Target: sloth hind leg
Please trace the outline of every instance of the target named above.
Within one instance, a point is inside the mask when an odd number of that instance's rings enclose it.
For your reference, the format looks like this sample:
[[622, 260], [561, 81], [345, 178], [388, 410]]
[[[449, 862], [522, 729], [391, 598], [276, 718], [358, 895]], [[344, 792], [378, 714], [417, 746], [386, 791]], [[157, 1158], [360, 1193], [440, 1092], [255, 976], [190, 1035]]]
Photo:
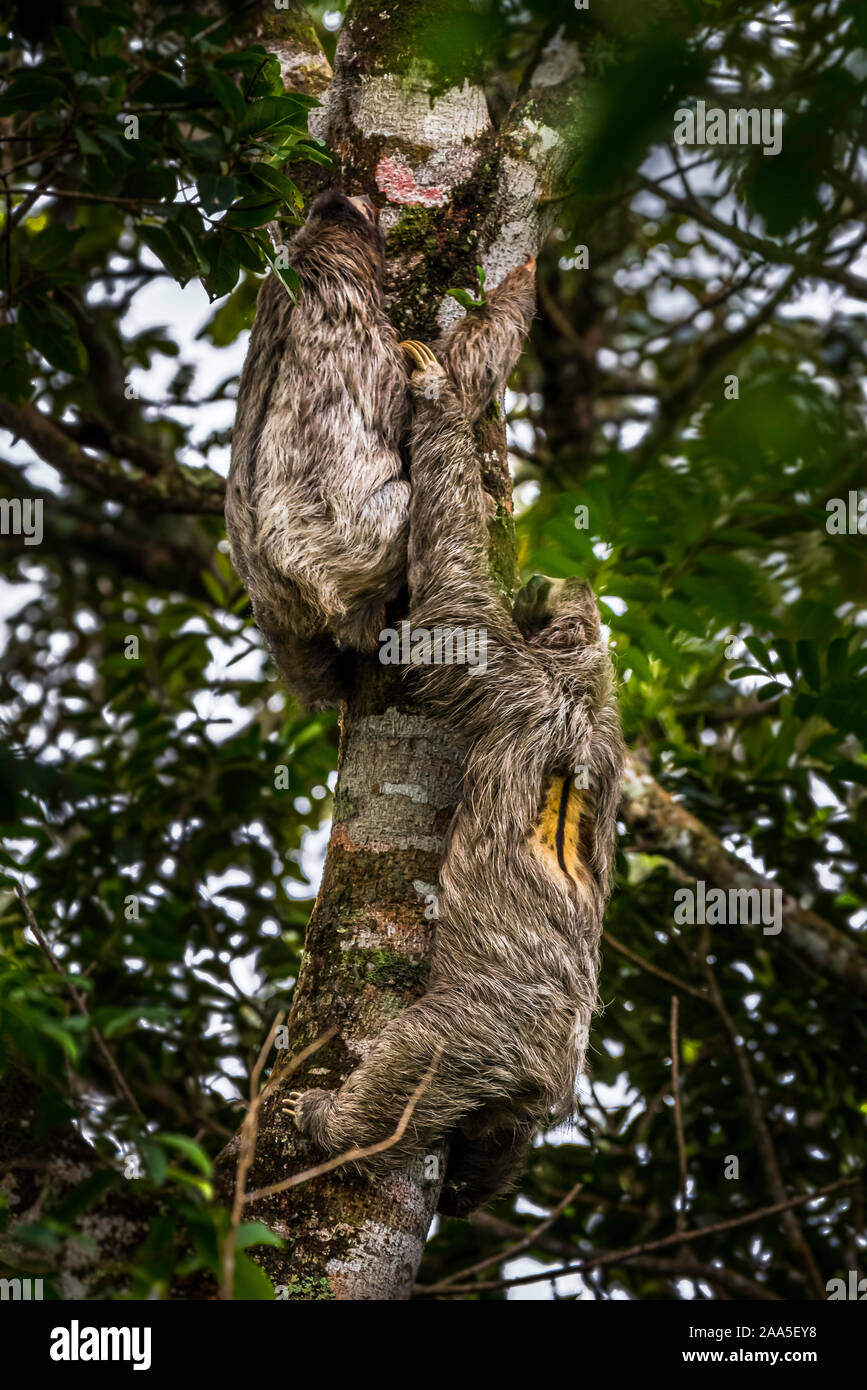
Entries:
[[432, 991], [390, 1023], [378, 1037], [369, 1055], [337, 1091], [313, 1090], [291, 1093], [284, 1111], [297, 1127], [327, 1153], [340, 1153], [354, 1147], [363, 1149], [393, 1138], [411, 1101], [415, 1097], [403, 1134], [382, 1153], [375, 1166], [393, 1167], [452, 1132], [467, 1116], [489, 1104], [504, 1103], [515, 1088], [513, 1060], [500, 1053], [495, 1040], [504, 1034], [504, 1020], [482, 1018], [459, 993], [444, 989]]

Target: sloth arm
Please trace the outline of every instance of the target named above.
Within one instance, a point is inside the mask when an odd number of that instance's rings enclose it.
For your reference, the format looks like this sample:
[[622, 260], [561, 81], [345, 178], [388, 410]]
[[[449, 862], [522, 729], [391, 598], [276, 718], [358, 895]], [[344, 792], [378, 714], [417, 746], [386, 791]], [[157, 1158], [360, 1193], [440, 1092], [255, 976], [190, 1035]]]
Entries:
[[[558, 699], [549, 673], [506, 609], [489, 569], [487, 523], [489, 504], [482, 484], [479, 452], [457, 391], [441, 369], [414, 371], [410, 384], [416, 403], [411, 439], [412, 489], [408, 567], [411, 624], [414, 629], [442, 626], [483, 629], [487, 636], [487, 670], [462, 665], [415, 667], [434, 702], [454, 713], [469, 736], [482, 737], [506, 726], [514, 728], [516, 715], [531, 711], [544, 718], [548, 744], [557, 742], [558, 725], [566, 732], [568, 713], [564, 699]], [[525, 721], [523, 742], [532, 737], [532, 721]]]
[[457, 385], [464, 411], [471, 424], [477, 420], [493, 399], [500, 399], [509, 375], [517, 362], [535, 312], [535, 260], [530, 258], [525, 263], [513, 269], [491, 293], [482, 309], [472, 310], [433, 346], [436, 355]]

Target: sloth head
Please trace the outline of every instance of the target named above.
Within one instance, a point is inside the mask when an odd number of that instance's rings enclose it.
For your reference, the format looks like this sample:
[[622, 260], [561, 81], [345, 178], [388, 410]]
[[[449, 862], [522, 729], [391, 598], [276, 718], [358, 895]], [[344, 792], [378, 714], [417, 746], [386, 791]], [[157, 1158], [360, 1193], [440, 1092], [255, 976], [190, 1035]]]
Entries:
[[329, 189], [318, 195], [311, 206], [306, 225], [311, 236], [317, 237], [332, 230], [340, 236], [348, 236], [354, 241], [367, 245], [380, 256], [384, 253], [384, 234], [379, 223], [379, 211], [366, 195], [349, 197], [336, 189]]
[[598, 646], [600, 640], [600, 627], [595, 597], [589, 584], [577, 578], [555, 579], [535, 574], [516, 595], [512, 617], [531, 645], [553, 652], [582, 647]]

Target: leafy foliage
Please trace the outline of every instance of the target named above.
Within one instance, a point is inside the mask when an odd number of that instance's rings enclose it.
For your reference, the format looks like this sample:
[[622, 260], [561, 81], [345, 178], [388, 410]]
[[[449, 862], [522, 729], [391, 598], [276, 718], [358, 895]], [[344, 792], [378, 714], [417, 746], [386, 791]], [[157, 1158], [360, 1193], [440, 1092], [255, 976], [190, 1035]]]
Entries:
[[[0, 265], [0, 285], [17, 320], [3, 325], [0, 340], [0, 393], [16, 403], [30, 398], [34, 353], [51, 367], [82, 379], [90, 361], [77, 321], [87, 310], [75, 292], [109, 248], [132, 260], [140, 244], [182, 285], [199, 276], [213, 300], [232, 292], [242, 271], [259, 272], [276, 263], [265, 226], [279, 217], [285, 225], [295, 224], [304, 197], [283, 169], [293, 161], [328, 159], [307, 131], [307, 113], [315, 99], [285, 90], [278, 61], [261, 46], [229, 47], [230, 24], [165, 5], [148, 10], [118, 1], [111, 6], [77, 6], [69, 24], [53, 26], [48, 44], [16, 50], [13, 36], [0, 41], [9, 60], [0, 97], [0, 117], [15, 117], [17, 158], [6, 179], [6, 254]], [[67, 195], [75, 189], [75, 202], [62, 217], [27, 216], [38, 197]], [[26, 188], [19, 197], [14, 186], [14, 170], [24, 168]], [[292, 293], [294, 272], [277, 264], [276, 269]]]
[[[286, 92], [263, 48], [231, 48], [232, 29], [173, 5], [74, 7], [51, 29], [23, 17], [4, 49], [2, 112], [16, 140], [0, 248], [2, 396], [15, 405], [31, 400], [100, 468], [97, 485], [38, 466], [19, 446], [0, 467], [3, 497], [45, 502], [42, 546], [3, 536], [12, 634], [0, 661], [0, 829], [7, 886], [0, 893], [0, 1032], [4, 1077], [32, 1082], [34, 1134], [50, 1143], [70, 1129], [73, 1096], [87, 1096], [88, 1137], [102, 1164], [73, 1200], [49, 1201], [34, 1220], [7, 1208], [7, 1236], [62, 1293], [64, 1260], [89, 1214], [132, 1195], [155, 1212], [129, 1269], [107, 1271], [103, 1293], [189, 1294], [218, 1272], [228, 1217], [213, 1200], [211, 1161], [237, 1126], [249, 1074], [274, 1014], [289, 1004], [311, 900], [303, 848], [328, 814], [336, 751], [335, 717], [302, 719], [268, 673], [215, 517], [163, 506], [150, 484], [168, 458], [200, 476], [222, 464], [238, 337], [251, 321], [257, 277], [270, 261], [266, 222], [298, 217], [305, 164], [324, 157], [306, 134], [307, 101]], [[510, 396], [523, 570], [589, 577], [602, 596], [620, 674], [626, 735], [654, 776], [746, 872], [756, 866], [858, 950], [865, 920], [865, 537], [829, 532], [827, 503], [862, 487], [864, 311], [857, 301], [865, 192], [859, 170], [867, 34], [858, 4], [789, 5], [781, 16], [741, 3], [575, 6], [534, 0], [526, 6], [431, 6], [423, 52], [452, 79], [456, 62], [489, 73], [494, 111], [560, 23], [583, 46], [587, 119], [572, 135], [572, 174], [540, 272], [540, 319]], [[747, 1214], [772, 1200], [743, 1076], [749, 1075], [786, 1190], [803, 1191], [864, 1170], [864, 1023], [852, 995], [795, 962], [761, 926], [715, 928], [711, 941], [672, 920], [674, 889], [712, 874], [704, 846], [645, 839], [633, 820], [625, 834], [580, 1127], [538, 1144], [523, 1190], [495, 1213], [522, 1230], [580, 1179], [584, 1186], [535, 1255], [554, 1264], [671, 1235], [678, 1217], [680, 1177], [671, 1083], [670, 998], [677, 993], [688, 1229]], [[784, 1225], [775, 1218], [696, 1242], [698, 1266], [629, 1260], [587, 1274], [585, 1291], [655, 1299], [763, 1290], [798, 1299], [808, 1286]], [[743, 105], [751, 91], [786, 112], [780, 161], [746, 147], [706, 149], [684, 161], [671, 139], [673, 109], [698, 101]], [[201, 330], [221, 379], [205, 388], [180, 330], [136, 318], [143, 296], [171, 281], [217, 302]], [[823, 1280], [846, 1272], [859, 1253], [860, 1199], [843, 1191], [798, 1219]], [[501, 1249], [498, 1232], [446, 1222], [428, 1248], [425, 1283]], [[272, 1297], [271, 1286], [246, 1251], [265, 1242], [264, 1228], [242, 1227], [236, 1242], [236, 1296]], [[62, 973], [28, 933], [11, 881], [21, 881]], [[174, 373], [153, 400], [129, 385], [174, 363]], [[119, 1090], [96, 1037], [102, 1037], [146, 1122]], [[69, 981], [86, 997], [86, 1017], [69, 996]], [[139, 115], [139, 139], [125, 137], [128, 116]], [[708, 959], [720, 1002], [708, 995]]]

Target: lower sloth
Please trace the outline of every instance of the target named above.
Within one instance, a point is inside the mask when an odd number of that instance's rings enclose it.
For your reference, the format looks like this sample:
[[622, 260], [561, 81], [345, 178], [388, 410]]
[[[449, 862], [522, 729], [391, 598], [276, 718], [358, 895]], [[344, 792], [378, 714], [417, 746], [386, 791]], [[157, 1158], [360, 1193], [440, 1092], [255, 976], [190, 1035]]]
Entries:
[[457, 665], [413, 668], [432, 704], [466, 735], [469, 748], [461, 803], [453, 820], [440, 876], [437, 927], [428, 992], [379, 1033], [369, 1054], [338, 1089], [291, 1092], [285, 1108], [297, 1127], [329, 1155], [377, 1144], [394, 1133], [411, 1097], [419, 1091], [402, 1139], [358, 1166], [374, 1175], [399, 1167], [448, 1135], [452, 1146], [439, 1210], [463, 1216], [509, 1187], [520, 1173], [533, 1132], [570, 1115], [597, 994], [598, 952], [604, 907], [612, 875], [623, 752], [611, 665], [592, 592], [580, 581], [531, 580], [509, 614], [488, 570], [486, 511], [477, 447], [454, 385], [426, 346], [406, 344], [418, 366], [409, 383], [415, 404], [411, 443], [412, 491], [408, 564], [412, 628], [472, 628], [487, 633], [487, 670]]

